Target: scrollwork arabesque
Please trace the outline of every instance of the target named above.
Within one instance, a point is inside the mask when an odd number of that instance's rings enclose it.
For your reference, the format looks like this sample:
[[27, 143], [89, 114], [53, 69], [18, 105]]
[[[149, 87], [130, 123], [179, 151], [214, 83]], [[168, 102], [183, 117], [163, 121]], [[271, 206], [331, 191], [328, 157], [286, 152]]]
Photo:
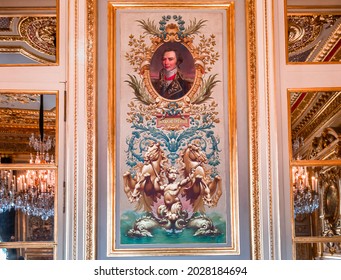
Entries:
[[[220, 163], [220, 140], [214, 131], [215, 125], [220, 122], [217, 110], [218, 103], [212, 98], [213, 89], [220, 81], [216, 79], [218, 74], [208, 74], [220, 56], [214, 49], [216, 43], [214, 34], [207, 36], [201, 33], [201, 29], [205, 26], [206, 20], [193, 20], [186, 26], [182, 16], [162, 16], [158, 26], [151, 20], [138, 20], [139, 25], [145, 32], [137, 37], [130, 35], [128, 44], [131, 49], [124, 56], [138, 76], [129, 74], [126, 82], [134, 93], [134, 99], [128, 104], [129, 110], [126, 121], [131, 124], [132, 134], [127, 138], [126, 163], [129, 169], [124, 175], [124, 189], [130, 202], [135, 203], [137, 211], [146, 211], [148, 215], [139, 219], [129, 233], [134, 236], [151, 236], [151, 229], [146, 230], [147, 225], [156, 225], [171, 230], [180, 230], [198, 224], [196, 235], [215, 235], [218, 231], [214, 227], [213, 223], [205, 214], [205, 207], [213, 207], [217, 205], [222, 194], [221, 181], [218, 170]], [[196, 69], [200, 70], [200, 85], [191, 95], [187, 94], [179, 100], [171, 101], [160, 97], [154, 98], [145, 82], [144, 72], [148, 69], [152, 56], [159, 46], [168, 42], [177, 42], [185, 45], [192, 55], [195, 62]], [[157, 125], [158, 119], [162, 120], [176, 116], [179, 120], [188, 119], [188, 124], [165, 128]], [[171, 193], [175, 203], [167, 202], [166, 198]], [[182, 178], [180, 183], [173, 175], [178, 173]], [[199, 41], [196, 47], [194, 42], [197, 36]]]

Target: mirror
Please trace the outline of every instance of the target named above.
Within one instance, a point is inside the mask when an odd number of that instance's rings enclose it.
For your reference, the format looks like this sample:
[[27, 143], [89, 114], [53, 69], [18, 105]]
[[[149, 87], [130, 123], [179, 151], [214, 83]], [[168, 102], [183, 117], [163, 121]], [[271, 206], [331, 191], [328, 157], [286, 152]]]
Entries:
[[[57, 109], [57, 97], [56, 92], [14, 92], [0, 91], [0, 149], [1, 163], [27, 164], [29, 163], [55, 163], [57, 159], [55, 149], [56, 145]], [[37, 161], [39, 156], [39, 162]]]
[[15, 1], [9, 0], [1, 0], [0, 5], [0, 66], [25, 65], [58, 65], [58, 17], [57, 0], [19, 0]]
[[[294, 166], [292, 179], [293, 181], [293, 197], [295, 224], [294, 239], [297, 241], [310, 239], [311, 242], [316, 238], [326, 238], [328, 242], [313, 244], [296, 243], [296, 259], [302, 260], [321, 259], [341, 259], [341, 245], [340, 241], [341, 231], [341, 202], [340, 198], [341, 182], [341, 166]], [[300, 207], [301, 213], [297, 212]], [[300, 169], [302, 172], [295, 172]]]
[[339, 0], [328, 0], [324, 1], [312, 0], [286, 0], [286, 31], [287, 37], [286, 41], [287, 57], [287, 63], [341, 63], [341, 6]]
[[[6, 259], [17, 259], [21, 257], [28, 259], [52, 259], [54, 255], [52, 249], [48, 249], [48, 253], [41, 249], [33, 249], [34, 244], [45, 242], [46, 244], [55, 242], [56, 227], [55, 229], [57, 197], [56, 197], [58, 182], [57, 154], [58, 124], [58, 91], [14, 91], [0, 90], [0, 203], [0, 250], [6, 251]], [[14, 249], [18, 242], [21, 242], [21, 246], [26, 243], [31, 244], [30, 248], [22, 249]]]
[[295, 237], [336, 237], [341, 235], [341, 202], [340, 198], [341, 184], [341, 166], [303, 166], [293, 166], [292, 169], [293, 207], [295, 222]]
[[288, 98], [290, 122], [289, 141], [291, 144], [291, 160], [330, 160], [341, 159], [341, 89], [310, 89], [308, 90], [290, 90], [288, 94]]
[[[45, 242], [54, 241], [54, 220], [52, 216], [46, 220], [42, 220], [41, 216], [36, 216], [31, 213], [30, 215], [20, 209], [11, 208], [6, 211], [3, 211], [3, 203], [1, 203], [1, 197], [0, 199], [0, 205], [2, 210], [0, 210], [0, 243], [3, 242]], [[50, 206], [53, 207], [53, 204]]]
[[309, 89], [288, 89], [288, 102], [290, 157], [291, 182], [290, 187], [292, 202], [293, 244], [295, 259], [341, 259], [341, 248], [339, 243], [341, 234], [341, 201], [340, 197], [341, 185], [341, 88], [313, 88]]

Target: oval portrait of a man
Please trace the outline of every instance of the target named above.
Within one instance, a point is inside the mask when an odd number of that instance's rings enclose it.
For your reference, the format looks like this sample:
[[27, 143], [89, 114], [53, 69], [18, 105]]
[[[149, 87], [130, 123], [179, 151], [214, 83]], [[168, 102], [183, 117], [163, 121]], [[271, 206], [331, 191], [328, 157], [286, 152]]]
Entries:
[[181, 98], [186, 95], [192, 86], [195, 76], [195, 70], [193, 57], [189, 50], [185, 46], [180, 43], [165, 43], [156, 50], [152, 58], [150, 68], [150, 76], [152, 84], [157, 93], [162, 97], [169, 100], [176, 100]]

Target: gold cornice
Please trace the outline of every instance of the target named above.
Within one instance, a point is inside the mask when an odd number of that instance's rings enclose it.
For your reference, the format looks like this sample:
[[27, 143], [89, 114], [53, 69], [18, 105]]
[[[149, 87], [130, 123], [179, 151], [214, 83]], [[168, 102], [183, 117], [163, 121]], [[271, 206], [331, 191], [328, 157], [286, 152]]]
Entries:
[[[309, 94], [307, 101], [302, 101], [302, 107], [295, 110], [297, 112], [291, 113], [291, 130], [292, 138], [294, 139], [302, 136], [306, 140], [312, 133], [316, 131], [320, 128], [338, 112], [341, 108], [341, 95], [339, 91], [335, 88], [335, 95], [331, 96], [331, 90], [325, 89], [315, 90], [310, 89], [308, 90], [289, 90], [289, 96], [291, 93], [298, 92], [305, 93]], [[302, 112], [306, 112], [309, 111], [300, 121], [297, 116]], [[317, 93], [321, 93], [318, 98], [318, 100], [312, 100]], [[316, 105], [311, 109], [307, 109], [312, 102]]]
[[[8, 108], [0, 108], [0, 112], [1, 120], [0, 128], [26, 128], [24, 129], [33, 128], [38, 128], [39, 111], [37, 110], [20, 109]], [[44, 111], [44, 129], [55, 129], [56, 119], [56, 113], [53, 109], [52, 111]]]
[[262, 258], [261, 249], [261, 240], [260, 217], [260, 203], [259, 168], [258, 163], [259, 161], [258, 152], [258, 101], [257, 78], [258, 74], [256, 68], [257, 63], [256, 26], [256, 0], [246, 0], [246, 19], [247, 41], [247, 69], [248, 77], [248, 108], [249, 116], [248, 120], [249, 126], [249, 149], [250, 181], [251, 227], [251, 231], [252, 259], [258, 260]]
[[[330, 52], [337, 44], [337, 32], [333, 31], [333, 36], [328, 35], [329, 39], [321, 38], [324, 40], [320, 40], [321, 34], [332, 31], [325, 31], [330, 27], [324, 23], [328, 22], [334, 25], [331, 21], [332, 20], [336, 21], [341, 15], [341, 5], [323, 5], [325, 4], [317, 5], [287, 5], [287, 1], [285, 1], [284, 10], [284, 19], [286, 31], [288, 35], [288, 17], [307, 18], [311, 18], [312, 22], [308, 21], [306, 27], [305, 26], [306, 31], [301, 34], [300, 42], [299, 40], [296, 41], [298, 47], [295, 46], [289, 53], [289, 36], [286, 36], [286, 64], [299, 64], [297, 63], [311, 64], [321, 63], [328, 64], [335, 64], [340, 63], [338, 56], [326, 59]], [[314, 32], [321, 28], [321, 33], [320, 35], [316, 34], [307, 39], [304, 43], [302, 39], [303, 35], [307, 37], [308, 35], [307, 28], [316, 29]], [[296, 25], [296, 33], [299, 34], [298, 29], [304, 29]], [[330, 19], [325, 22], [326, 18]]]
[[[312, 92], [308, 93], [298, 106], [291, 113], [291, 127], [294, 128], [300, 123], [300, 117], [302, 117], [302, 113], [307, 111], [309, 107], [313, 102], [314, 98], [316, 97], [316, 93]], [[292, 104], [290, 102], [290, 108], [296, 103], [302, 94], [306, 94], [306, 92], [302, 91], [304, 92], [289, 92], [289, 95], [290, 101], [293, 101]], [[294, 129], [292, 129], [292, 132], [294, 132]]]
[[[333, 32], [326, 42], [326, 43], [322, 48], [320, 52], [316, 55], [315, 62], [323, 62], [329, 54], [332, 49], [337, 45], [339, 40], [341, 40], [341, 23], [338, 28]], [[335, 61], [334, 59], [333, 61]]]

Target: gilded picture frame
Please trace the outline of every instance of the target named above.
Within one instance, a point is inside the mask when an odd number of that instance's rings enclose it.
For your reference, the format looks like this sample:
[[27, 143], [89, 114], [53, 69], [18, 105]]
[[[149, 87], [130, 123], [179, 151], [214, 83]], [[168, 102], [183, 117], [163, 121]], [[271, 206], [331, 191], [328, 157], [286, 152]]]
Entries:
[[237, 162], [235, 69], [234, 3], [229, 1], [209, 2], [160, 2], [154, 3], [139, 1], [133, 2], [113, 1], [108, 4], [109, 76], [108, 108], [109, 116], [108, 225], [107, 256], [114, 256], [239, 255], [239, 246]]

